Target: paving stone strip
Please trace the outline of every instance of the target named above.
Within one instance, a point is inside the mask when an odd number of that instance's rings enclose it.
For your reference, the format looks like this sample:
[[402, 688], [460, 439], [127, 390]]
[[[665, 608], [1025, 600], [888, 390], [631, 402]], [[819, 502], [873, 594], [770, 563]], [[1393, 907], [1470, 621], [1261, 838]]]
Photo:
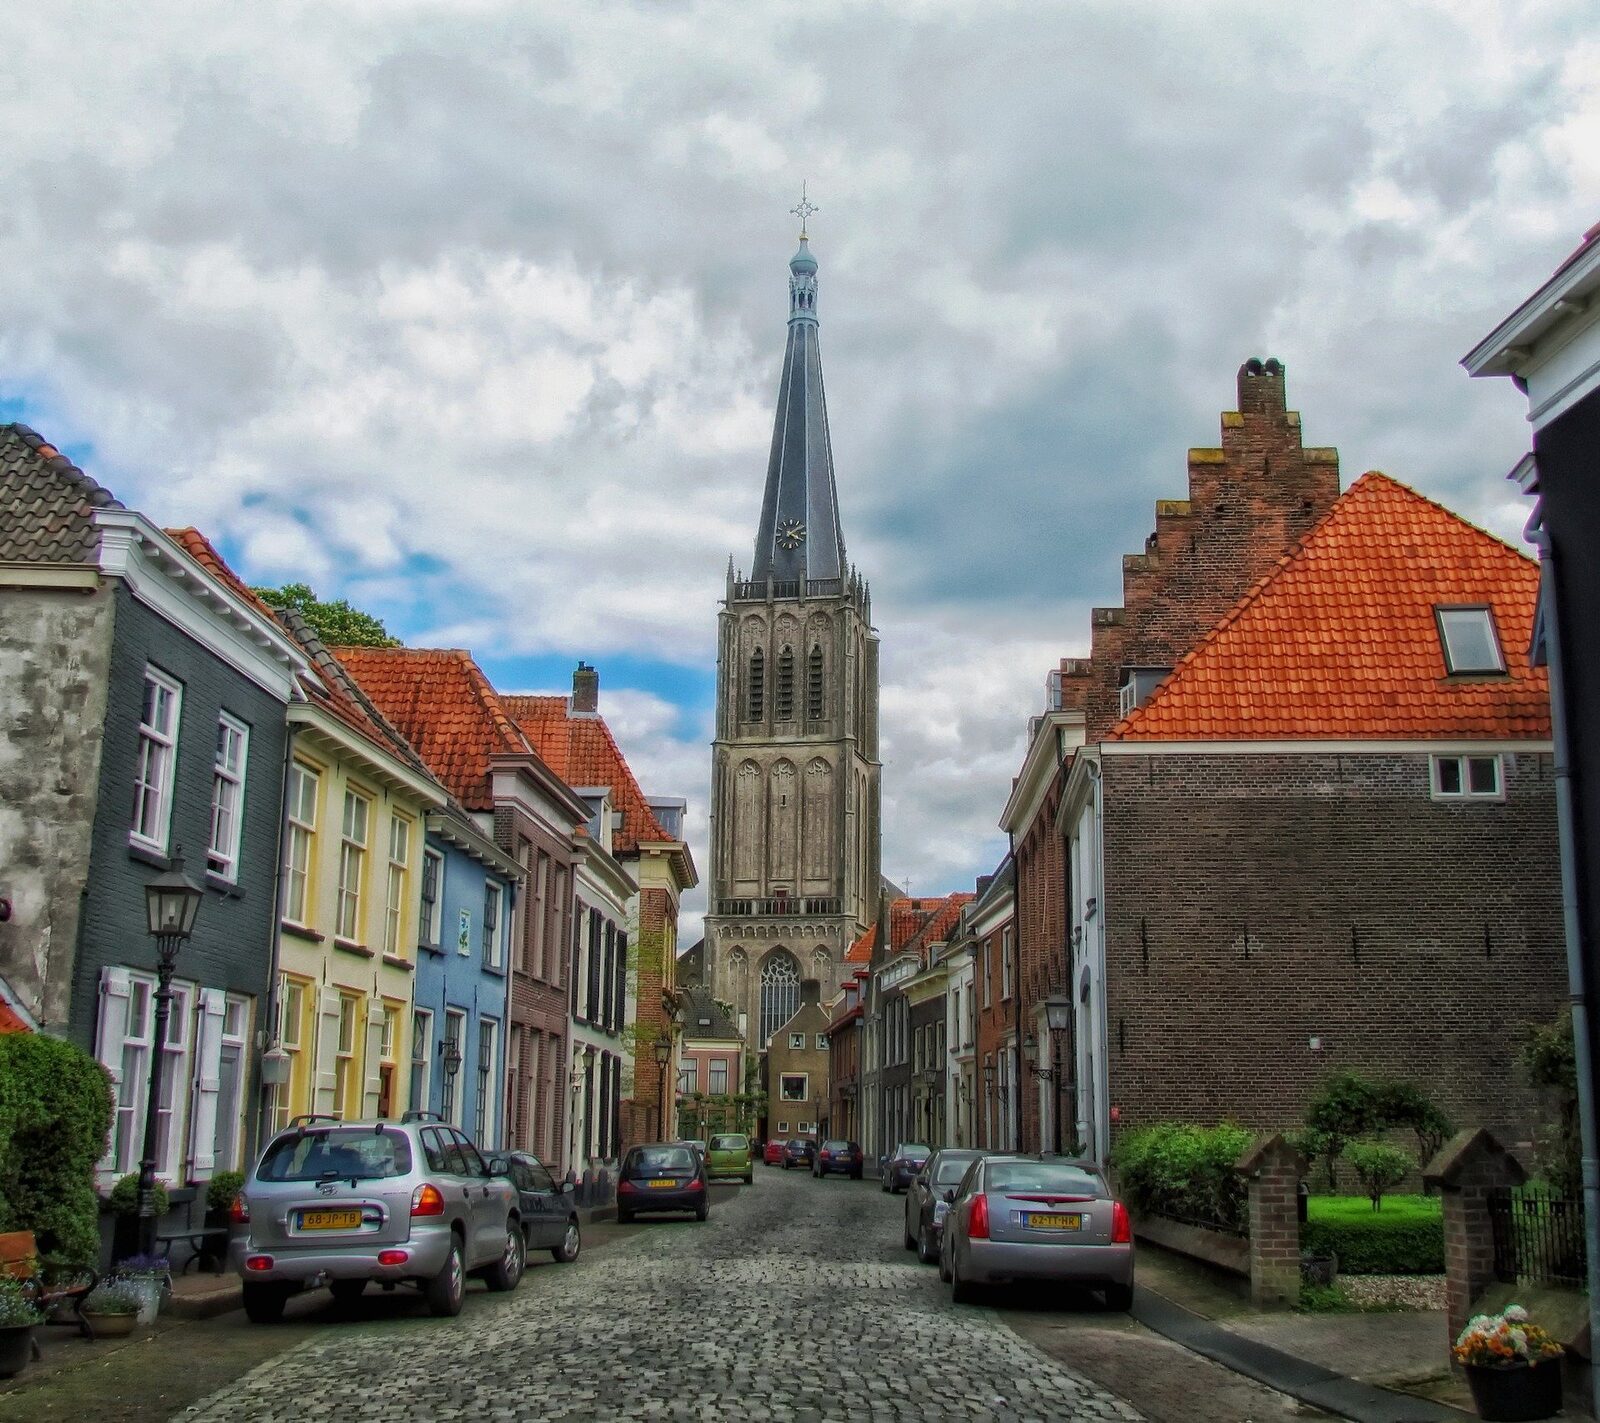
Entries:
[[562, 1420], [757, 1417], [783, 1423], [841, 1419], [994, 1420], [1009, 1423], [1109, 1420], [1142, 1423], [1133, 1407], [1022, 1341], [990, 1309], [952, 1306], [934, 1271], [917, 1265], [899, 1243], [900, 1205], [865, 1185], [764, 1172], [734, 1199], [714, 1205], [710, 1221], [646, 1225], [637, 1237], [569, 1267], [535, 1269], [512, 1297], [448, 1322], [423, 1318], [328, 1327], [327, 1333], [262, 1365], [178, 1416], [195, 1423], [286, 1420], [318, 1416], [414, 1423], [421, 1410], [436, 1420]]

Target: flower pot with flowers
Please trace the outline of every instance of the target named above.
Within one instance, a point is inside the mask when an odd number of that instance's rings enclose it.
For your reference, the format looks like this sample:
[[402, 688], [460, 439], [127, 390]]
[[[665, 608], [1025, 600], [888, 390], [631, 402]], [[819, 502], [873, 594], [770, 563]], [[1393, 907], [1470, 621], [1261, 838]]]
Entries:
[[141, 1289], [132, 1282], [113, 1275], [100, 1282], [85, 1300], [82, 1313], [95, 1338], [123, 1337], [131, 1333], [137, 1323], [143, 1297]]
[[24, 1280], [8, 1275], [0, 1275], [0, 1378], [12, 1376], [24, 1370], [32, 1355], [34, 1330], [44, 1319]]
[[1480, 1418], [1501, 1423], [1514, 1423], [1551, 1418], [1560, 1409], [1562, 1400], [1561, 1367], [1562, 1347], [1547, 1331], [1530, 1322], [1527, 1310], [1513, 1303], [1497, 1315], [1481, 1315], [1471, 1319], [1454, 1344], [1453, 1355], [1466, 1374]]
[[152, 1324], [157, 1317], [163, 1295], [170, 1290], [170, 1260], [165, 1256], [141, 1254], [128, 1257], [116, 1263], [115, 1274], [137, 1291], [141, 1301], [137, 1321], [142, 1324]]

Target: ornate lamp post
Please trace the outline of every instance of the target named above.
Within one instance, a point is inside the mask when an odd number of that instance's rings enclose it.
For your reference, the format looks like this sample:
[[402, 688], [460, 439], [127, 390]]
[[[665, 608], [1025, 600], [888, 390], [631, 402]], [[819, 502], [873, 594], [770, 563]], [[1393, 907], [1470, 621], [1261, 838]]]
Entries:
[[1063, 994], [1052, 994], [1044, 1000], [1047, 1026], [1051, 1036], [1053, 1065], [1050, 1075], [1054, 1097], [1054, 1150], [1059, 1155], [1062, 1147], [1061, 1112], [1061, 1086], [1062, 1070], [1060, 1044], [1062, 1035], [1070, 1028], [1073, 1008], [1070, 998]]
[[172, 999], [171, 986], [177, 954], [193, 931], [204, 891], [184, 874], [181, 847], [168, 868], [145, 886], [148, 931], [157, 941], [157, 977], [152, 1052], [138, 1188], [139, 1249], [142, 1254], [154, 1255], [156, 1247], [156, 1221], [154, 1211], [154, 1189], [157, 1164], [158, 1116], [165, 1062], [165, 1046]]
[[996, 1071], [993, 1063], [988, 1063], [983, 1068], [984, 1095], [983, 1110], [983, 1127], [982, 1134], [985, 1139], [985, 1146], [991, 1145], [988, 1140], [992, 1132], [994, 1112], [994, 1090]]
[[667, 1072], [672, 1056], [672, 1045], [670, 1037], [657, 1039], [654, 1048], [654, 1054], [660, 1076], [660, 1118], [661, 1140], [667, 1140], [666, 1125]]
[[442, 1073], [444, 1077], [443, 1111], [442, 1115], [446, 1121], [451, 1120], [454, 1101], [454, 1081], [462, 1065], [463, 1059], [459, 1043], [454, 1036], [446, 1036], [439, 1044]]

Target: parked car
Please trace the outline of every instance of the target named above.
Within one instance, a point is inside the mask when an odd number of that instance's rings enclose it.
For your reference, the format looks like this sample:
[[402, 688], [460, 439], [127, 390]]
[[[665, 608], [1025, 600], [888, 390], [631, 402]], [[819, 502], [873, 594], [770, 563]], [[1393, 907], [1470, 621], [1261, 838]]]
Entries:
[[925, 1264], [935, 1264], [938, 1259], [945, 1218], [956, 1189], [972, 1163], [982, 1156], [983, 1152], [967, 1149], [941, 1149], [933, 1154], [925, 1166], [914, 1178], [906, 1193], [903, 1235], [906, 1248], [916, 1250], [919, 1260]]
[[896, 1147], [893, 1153], [883, 1159], [881, 1173], [881, 1189], [885, 1192], [897, 1192], [907, 1189], [915, 1176], [927, 1162], [931, 1154], [930, 1147], [915, 1143], [902, 1143]]
[[493, 1174], [468, 1137], [448, 1123], [418, 1119], [345, 1123], [329, 1117], [307, 1115], [270, 1140], [231, 1208], [230, 1259], [243, 1280], [243, 1305], [251, 1322], [276, 1322], [292, 1294], [326, 1285], [338, 1301], [354, 1300], [370, 1282], [419, 1287], [433, 1315], [452, 1316], [460, 1312], [468, 1274], [481, 1273], [492, 1290], [512, 1291], [523, 1276], [526, 1246], [518, 1192], [509, 1176]]
[[779, 1139], [772, 1139], [765, 1143], [763, 1154], [764, 1165], [784, 1165], [785, 1143]]
[[617, 1221], [625, 1224], [641, 1213], [691, 1212], [702, 1222], [709, 1214], [709, 1196], [704, 1161], [688, 1144], [637, 1145], [627, 1152], [619, 1169], [617, 1192]]
[[814, 1142], [796, 1138], [785, 1141], [783, 1149], [783, 1166], [785, 1170], [793, 1166], [809, 1167], [814, 1159], [816, 1147]]
[[691, 1149], [704, 1163], [707, 1153], [706, 1144], [696, 1139], [683, 1139], [674, 1144]]
[[822, 1142], [817, 1150], [812, 1167], [813, 1176], [819, 1178], [832, 1174], [843, 1174], [858, 1180], [862, 1178], [864, 1167], [863, 1154], [858, 1144], [842, 1139], [830, 1139]]
[[491, 1160], [491, 1169], [509, 1176], [518, 1192], [524, 1238], [527, 1250], [548, 1249], [558, 1264], [576, 1261], [581, 1249], [581, 1230], [576, 1204], [575, 1187], [571, 1184], [558, 1184], [545, 1166], [533, 1155], [519, 1151]]
[[736, 1178], [747, 1184], [754, 1184], [753, 1163], [749, 1137], [738, 1133], [714, 1134], [709, 1141], [707, 1151], [707, 1179]]
[[1114, 1198], [1097, 1166], [1067, 1159], [1007, 1155], [982, 1158], [968, 1168], [946, 1217], [940, 1260], [941, 1277], [950, 1283], [955, 1302], [970, 1302], [977, 1287], [1031, 1281], [1079, 1284], [1102, 1291], [1110, 1309], [1130, 1309], [1134, 1282], [1134, 1247], [1129, 1216], [1123, 1204]]

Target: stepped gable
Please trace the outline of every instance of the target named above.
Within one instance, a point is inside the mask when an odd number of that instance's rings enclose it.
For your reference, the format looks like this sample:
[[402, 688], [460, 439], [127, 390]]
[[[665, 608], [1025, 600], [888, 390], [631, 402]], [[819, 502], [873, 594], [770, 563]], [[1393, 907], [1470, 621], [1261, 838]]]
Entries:
[[93, 564], [100, 538], [93, 522], [93, 511], [98, 508], [123, 509], [121, 502], [24, 423], [0, 424], [0, 562]]
[[332, 651], [367, 697], [413, 746], [433, 775], [470, 811], [491, 811], [494, 807], [490, 789], [490, 758], [504, 754], [536, 757], [536, 752], [509, 716], [485, 675], [466, 650], [339, 646]]
[[569, 698], [557, 695], [501, 695], [501, 706], [547, 765], [571, 787], [610, 787], [621, 816], [621, 826], [614, 839], [614, 853], [636, 851], [640, 843], [677, 843], [660, 825], [606, 722], [598, 712], [574, 712]]
[[[1530, 642], [1538, 598], [1539, 566], [1514, 548], [1390, 477], [1374, 472], [1363, 475], [1303, 541], [1257, 582], [1181, 662], [1154, 695], [1113, 729], [1107, 740], [1142, 741], [1345, 739], [1546, 739], [1551, 735], [1547, 673], [1515, 654]], [[1507, 670], [1502, 674], [1449, 675], [1434, 610], [1438, 605], [1490, 606]]]
[[1088, 740], [1095, 741], [1120, 718], [1119, 693], [1124, 667], [1169, 668], [1332, 507], [1340, 491], [1336, 449], [1303, 447], [1299, 412], [1287, 410], [1284, 368], [1278, 361], [1251, 359], [1237, 372], [1238, 409], [1221, 414], [1221, 446], [1188, 451], [1188, 498], [1156, 501], [1156, 527], [1141, 552], [1123, 557], [1123, 604], [1092, 610], [1092, 646], [1088, 667], [1062, 665], [1063, 692], [1083, 706]]

